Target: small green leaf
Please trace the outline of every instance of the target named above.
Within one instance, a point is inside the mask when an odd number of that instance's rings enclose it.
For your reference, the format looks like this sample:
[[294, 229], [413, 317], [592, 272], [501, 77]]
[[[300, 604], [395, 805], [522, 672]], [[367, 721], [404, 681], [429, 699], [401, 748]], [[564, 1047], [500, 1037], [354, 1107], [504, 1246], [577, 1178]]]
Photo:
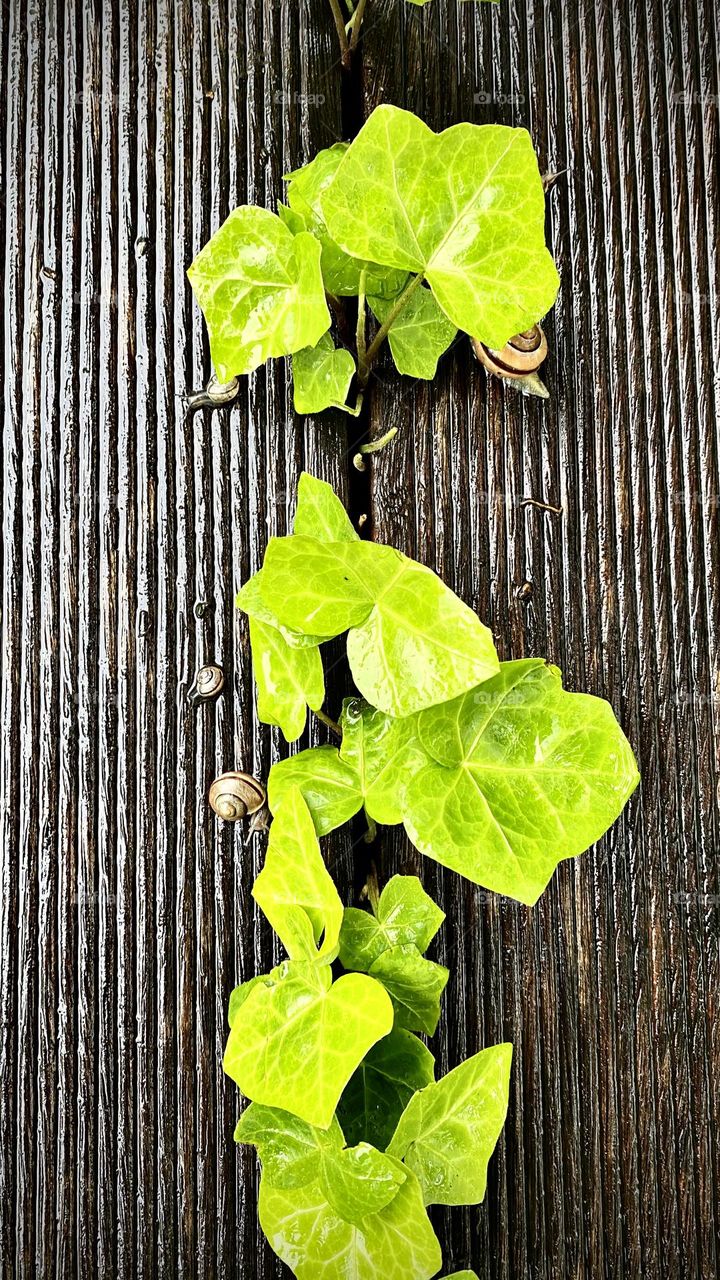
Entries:
[[404, 273], [364, 260], [359, 260], [346, 254], [330, 236], [324, 221], [321, 203], [323, 193], [332, 180], [347, 149], [347, 143], [339, 143], [320, 151], [310, 163], [286, 176], [288, 184], [288, 200], [291, 210], [305, 228], [316, 236], [322, 247], [321, 263], [323, 279], [327, 292], [335, 297], [356, 296], [359, 292], [361, 272], [366, 269], [366, 287], [381, 296], [393, 296], [399, 289]]
[[236, 375], [249, 373], [271, 357], [292, 354], [306, 347], [314, 347], [330, 325], [320, 266], [321, 246], [314, 236], [304, 231], [295, 236], [275, 214], [261, 208], [244, 206], [234, 210], [193, 262], [187, 274], [208, 326], [213, 364], [221, 381], [226, 382]]
[[243, 1113], [235, 1129], [235, 1141], [256, 1146], [263, 1168], [263, 1176], [272, 1186], [287, 1190], [305, 1186], [317, 1179], [323, 1153], [340, 1152], [345, 1142], [338, 1122], [335, 1118], [327, 1130], [318, 1128], [283, 1109], [252, 1103]]
[[330, 967], [288, 961], [277, 973], [254, 987], [237, 1013], [229, 1036], [223, 1067], [248, 1098], [269, 1106], [280, 1107], [321, 1128], [329, 1128], [344, 1087], [370, 1047], [390, 1031], [393, 1019], [392, 1003], [381, 985], [366, 975], [348, 974], [330, 985]]
[[429, 1035], [434, 1035], [440, 1016], [440, 998], [448, 981], [449, 973], [446, 968], [423, 957], [415, 945], [394, 946], [383, 953], [373, 962], [369, 974], [381, 982], [391, 997], [396, 1015], [396, 1025], [411, 1031], [422, 1031]]
[[324, 642], [328, 637], [300, 633], [283, 626], [263, 601], [260, 588], [263, 570], [259, 570], [243, 585], [236, 595], [235, 604], [249, 616], [276, 629], [291, 648], [312, 648]]
[[638, 783], [637, 763], [608, 703], [592, 696], [564, 692], [559, 672], [536, 658], [501, 664], [500, 674], [467, 694], [419, 715], [418, 732], [430, 762], [412, 776], [404, 795], [405, 827], [412, 841], [422, 852], [485, 887], [531, 905], [537, 900], [560, 860], [580, 854], [605, 832], [621, 811]]
[[464, 1271], [456, 1272], [448, 1276], [443, 1278], [443, 1280], [478, 1280], [477, 1274], [473, 1271], [465, 1270]]
[[425, 1204], [469, 1205], [481, 1202], [485, 1195], [488, 1163], [505, 1121], [508, 1103], [512, 1045], [501, 1044], [482, 1051], [466, 1061], [439, 1081], [429, 1085], [412, 1097], [400, 1120], [388, 1150], [415, 1172], [422, 1185]]
[[307, 472], [302, 472], [298, 484], [297, 505], [293, 528], [294, 533], [314, 538], [322, 542], [355, 542], [359, 540], [359, 536], [353, 526], [344, 506], [329, 484], [311, 475]]
[[[399, 372], [417, 378], [430, 380], [435, 377], [439, 357], [449, 348], [457, 333], [457, 328], [447, 317], [428, 288], [420, 287], [411, 296], [389, 330], [388, 339], [394, 362]], [[368, 297], [368, 304], [381, 325], [386, 321], [393, 307], [394, 299]]]
[[350, 1080], [340, 1100], [338, 1116], [348, 1142], [355, 1143], [367, 1141], [382, 1151], [386, 1149], [395, 1131], [398, 1121], [414, 1092], [434, 1081], [434, 1058], [422, 1041], [407, 1031], [395, 1026], [391, 1033], [371, 1049]]
[[362, 800], [369, 816], [376, 822], [389, 825], [400, 823], [404, 817], [399, 797], [410, 776], [427, 762], [427, 758], [417, 738], [417, 726], [414, 718], [398, 719], [376, 710], [361, 699], [354, 698], [344, 700], [341, 717], [342, 741], [339, 751], [340, 759], [355, 770]]
[[343, 915], [343, 906], [321, 854], [311, 815], [300, 791], [293, 787], [284, 799], [271, 825], [265, 864], [253, 886], [253, 896], [286, 948], [291, 959], [332, 962], [338, 953], [338, 941]]
[[392, 716], [405, 717], [465, 690], [497, 673], [499, 667], [491, 635], [475, 615], [431, 570], [414, 562], [392, 548], [368, 542], [324, 544], [308, 537], [272, 538], [265, 557], [261, 585], [264, 602], [285, 625], [302, 632], [338, 635], [351, 628], [347, 643], [348, 660], [356, 684], [363, 696], [374, 706]]
[[275, 813], [290, 789], [298, 786], [312, 815], [316, 832], [319, 836], [327, 834], [351, 819], [362, 808], [362, 796], [359, 777], [354, 769], [339, 758], [338, 749], [328, 745], [305, 750], [273, 765], [268, 778], [268, 802], [271, 812]]
[[238, 1012], [254, 987], [265, 980], [265, 975], [261, 975], [248, 980], [234, 988], [230, 996], [228, 1012], [228, 1022], [231, 1029], [237, 1016]]
[[342, 1132], [335, 1117], [328, 1130], [322, 1130], [281, 1109], [266, 1107], [253, 1103], [242, 1116], [235, 1130], [236, 1141], [255, 1145], [263, 1167], [263, 1178], [270, 1186], [283, 1190], [299, 1189], [317, 1181], [331, 1207], [346, 1221], [359, 1225], [368, 1216], [382, 1210], [395, 1196], [408, 1177], [401, 1164], [366, 1144], [346, 1148]]
[[559, 276], [545, 244], [545, 195], [532, 142], [526, 130], [461, 123], [437, 135], [413, 114], [388, 104], [377, 107], [340, 160], [333, 178], [322, 193], [321, 204], [328, 233], [341, 248], [357, 259], [371, 254], [382, 264], [425, 276], [439, 304], [453, 323], [493, 348], [501, 348], [510, 337], [537, 322], [555, 302]]
[[299, 1190], [285, 1191], [272, 1187], [263, 1177], [260, 1188], [259, 1213], [261, 1226], [276, 1254], [288, 1265], [298, 1280], [385, 1280], [431, 1280], [442, 1264], [441, 1249], [424, 1208], [421, 1191], [414, 1175], [399, 1165], [397, 1170], [406, 1173], [406, 1179], [388, 1205], [380, 1212], [369, 1216], [359, 1226], [344, 1221], [329, 1204], [318, 1183]]
[[257, 706], [259, 719], [264, 723], [279, 726], [288, 742], [295, 741], [303, 732], [306, 722], [306, 706], [316, 711], [322, 707], [325, 694], [323, 666], [318, 647], [294, 648], [289, 645], [279, 630], [251, 616], [249, 626], [254, 672], [257, 689]]
[[336, 349], [331, 334], [325, 333], [314, 347], [303, 348], [292, 359], [294, 398], [295, 411], [304, 414], [318, 413], [330, 407], [336, 407], [355, 413], [345, 403], [355, 371], [355, 361], [350, 352], [344, 348]]
[[421, 953], [425, 951], [445, 919], [445, 915], [426, 893], [417, 877], [396, 875], [390, 880], [380, 896], [376, 915], [364, 910], [350, 908], [345, 910], [340, 937], [340, 960], [346, 969], [368, 972], [373, 964], [385, 951], [397, 946], [412, 945]]

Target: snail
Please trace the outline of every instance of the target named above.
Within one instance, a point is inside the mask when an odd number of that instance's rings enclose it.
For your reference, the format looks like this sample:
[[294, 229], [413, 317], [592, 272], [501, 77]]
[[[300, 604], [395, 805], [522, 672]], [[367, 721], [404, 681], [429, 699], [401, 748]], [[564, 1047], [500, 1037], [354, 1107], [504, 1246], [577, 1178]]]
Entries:
[[194, 684], [190, 690], [188, 696], [191, 702], [204, 701], [212, 699], [220, 695], [224, 685], [224, 674], [222, 668], [216, 664], [208, 664], [201, 667], [197, 673]]
[[239, 381], [237, 377], [232, 378], [228, 383], [221, 383], [213, 373], [205, 387], [188, 393], [187, 402], [189, 410], [193, 411], [203, 408], [214, 408], [229, 404], [236, 398], [239, 388]]
[[477, 358], [492, 374], [518, 383], [523, 391], [547, 399], [549, 395], [537, 372], [547, 356], [548, 347], [547, 340], [540, 325], [536, 324], [531, 328], [512, 337], [502, 349], [491, 349], [476, 338], [471, 339], [473, 349]]
[[216, 815], [226, 821], [238, 821], [255, 813], [264, 807], [266, 800], [266, 792], [264, 787], [254, 776], [238, 771], [229, 771], [216, 778], [211, 785], [209, 793], [209, 803]]

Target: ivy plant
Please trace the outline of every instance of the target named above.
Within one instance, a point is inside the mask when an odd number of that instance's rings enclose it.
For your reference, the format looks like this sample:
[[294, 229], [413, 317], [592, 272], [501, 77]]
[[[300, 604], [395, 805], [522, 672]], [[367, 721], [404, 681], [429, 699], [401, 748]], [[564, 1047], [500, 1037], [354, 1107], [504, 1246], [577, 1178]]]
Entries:
[[[428, 1205], [478, 1205], [486, 1194], [488, 1166], [508, 1107], [512, 1045], [490, 1045], [436, 1080], [434, 1057], [425, 1041], [437, 1028], [449, 971], [428, 954], [445, 917], [416, 877], [394, 875], [381, 891], [371, 875], [364, 906], [343, 905], [324, 860], [319, 839], [363, 810], [369, 825], [402, 823], [417, 849], [480, 885], [532, 905], [561, 860], [584, 851], [613, 823], [639, 780], [634, 756], [607, 702], [563, 689], [559, 671], [539, 658], [499, 663], [490, 632], [434, 574], [390, 548], [361, 541], [331, 487], [306, 473], [300, 478], [294, 532], [269, 543], [263, 566], [239, 592], [238, 604], [248, 614], [260, 716], [294, 740], [304, 727], [308, 706], [337, 731], [339, 742], [300, 751], [272, 766], [267, 783], [272, 819], [265, 861], [252, 893], [288, 954], [269, 974], [252, 977], [232, 992], [224, 1067], [249, 1101], [236, 1127], [236, 1140], [254, 1146], [261, 1162], [259, 1220], [274, 1250], [300, 1280], [430, 1280], [442, 1269], [441, 1249], [427, 1213]], [[344, 633], [358, 696], [346, 698], [336, 725], [322, 708], [322, 644]], [[444, 1280], [472, 1280], [473, 1273], [462, 1270]], [[309, 660], [320, 672], [307, 679]]]
[[[340, 143], [321, 151], [306, 166], [287, 175], [287, 198], [276, 213], [249, 205], [234, 210], [193, 262], [188, 276], [206, 319], [215, 374], [222, 384], [254, 370], [271, 357], [292, 356], [295, 409], [313, 414], [335, 406], [356, 414], [373, 366], [386, 339], [398, 372], [432, 380], [439, 360], [461, 330], [491, 348], [501, 348], [514, 335], [538, 322], [555, 302], [558, 274], [545, 242], [545, 195], [532, 142], [526, 130], [494, 125], [456, 124], [437, 135], [414, 114], [390, 105], [378, 106], [350, 144]], [[345, 300], [355, 300], [357, 319], [353, 326], [343, 309]]]
[[[344, 0], [347, 16], [344, 12], [342, 0], [329, 0], [330, 8], [337, 33], [343, 67], [348, 67], [352, 60], [353, 55], [358, 46], [362, 30], [363, 21], [367, 11], [367, 0]], [[416, 7], [424, 7], [430, 0], [405, 0]]]

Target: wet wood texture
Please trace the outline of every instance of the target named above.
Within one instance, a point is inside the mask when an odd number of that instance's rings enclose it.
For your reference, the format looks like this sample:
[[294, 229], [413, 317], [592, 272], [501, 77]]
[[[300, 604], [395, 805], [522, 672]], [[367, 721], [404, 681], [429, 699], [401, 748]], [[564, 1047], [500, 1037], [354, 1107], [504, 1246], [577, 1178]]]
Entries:
[[[261, 558], [269, 533], [286, 529], [303, 465], [335, 483], [374, 532], [437, 569], [493, 627], [502, 657], [541, 654], [562, 665], [567, 685], [610, 698], [639, 755], [644, 782], [613, 833], [579, 861], [565, 864], [534, 911], [495, 898], [426, 863], [421, 872], [448, 912], [436, 955], [453, 970], [437, 1051], [442, 1069], [501, 1037], [517, 1046], [510, 1113], [482, 1208], [435, 1213], [448, 1272], [471, 1266], [482, 1279], [709, 1280], [720, 1275], [720, 823], [718, 813], [720, 578], [718, 381], [720, 266], [718, 15], [711, 0], [455, 4], [369, 0], [358, 96], [412, 107], [436, 129], [461, 119], [527, 125], [546, 168], [560, 173], [548, 202], [548, 232], [563, 282], [549, 325], [548, 405], [486, 380], [462, 341], [429, 386], [383, 372], [372, 392], [370, 430], [402, 429], [364, 478], [353, 474], [345, 419], [297, 420], [282, 362], [245, 381], [234, 409], [189, 417], [182, 396], [210, 371], [202, 324], [183, 274], [194, 254], [235, 203], [275, 203], [283, 173], [343, 135], [340, 77], [329, 7], [321, 0], [65, 0], [0, 5], [2, 337], [2, 758], [0, 770], [0, 1268], [5, 1277], [284, 1277], [256, 1224], [256, 1160], [231, 1142], [238, 1098], [220, 1068], [230, 988], [273, 962], [272, 938], [248, 896], [263, 844], [211, 820], [205, 794], [215, 772], [238, 765], [264, 775], [282, 744], [255, 720], [247, 636], [232, 594]], [[226, 693], [197, 711], [186, 698], [199, 663], [213, 657], [225, 666]], [[327, 853], [348, 898], [359, 875], [350, 835], [339, 835]], [[390, 832], [383, 847], [384, 871], [418, 867], [407, 842]], [[331, 711], [340, 703], [342, 666], [331, 672]]]

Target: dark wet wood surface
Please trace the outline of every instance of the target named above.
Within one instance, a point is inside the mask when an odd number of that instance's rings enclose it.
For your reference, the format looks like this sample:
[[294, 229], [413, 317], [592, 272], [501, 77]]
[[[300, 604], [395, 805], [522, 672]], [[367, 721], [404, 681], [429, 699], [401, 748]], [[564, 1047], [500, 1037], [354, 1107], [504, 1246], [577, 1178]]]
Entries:
[[[709, 1280], [720, 1275], [720, 828], [718, 796], [720, 588], [718, 383], [720, 266], [718, 17], [712, 0], [502, 1], [497, 5], [369, 0], [363, 62], [342, 101], [333, 26], [324, 0], [181, 0], [141, 4], [128, 0], [0, 4], [2, 327], [2, 758], [0, 770], [0, 1269], [6, 1277], [281, 1277], [256, 1224], [256, 1160], [233, 1147], [237, 1093], [220, 1069], [230, 988], [273, 962], [273, 943], [248, 894], [264, 848], [210, 818], [205, 793], [216, 771], [238, 765], [264, 775], [282, 743], [255, 721], [247, 633], [232, 604], [235, 588], [259, 563], [269, 533], [286, 529], [302, 467], [333, 481], [374, 533], [436, 568], [493, 627], [502, 657], [543, 654], [562, 666], [568, 686], [609, 697], [639, 755], [644, 780], [623, 819], [597, 848], [561, 870], [535, 910], [495, 898], [426, 863], [421, 872], [448, 912], [436, 955], [453, 969], [437, 1051], [442, 1069], [501, 1037], [517, 1046], [509, 1117], [482, 1208], [435, 1213], [449, 1271], [472, 1266], [482, 1279]], [[411, 106], [436, 129], [462, 119], [527, 125], [546, 169], [561, 172], [548, 201], [548, 231], [563, 283], [550, 323], [546, 406], [489, 382], [461, 342], [430, 387], [382, 373], [364, 430], [402, 429], [364, 477], [353, 471], [345, 419], [297, 420], [282, 361], [246, 380], [233, 410], [188, 417], [182, 395], [209, 373], [202, 323], [183, 274], [193, 255], [234, 204], [275, 204], [285, 172], [332, 142], [380, 100]], [[226, 694], [196, 711], [186, 698], [198, 665], [212, 656], [226, 668]], [[350, 832], [330, 842], [328, 856], [348, 899], [364, 871]], [[411, 848], [394, 832], [383, 843], [383, 871], [418, 867]], [[338, 710], [344, 677], [332, 672], [330, 710]], [[563, 508], [559, 514], [525, 504], [529, 497]]]

